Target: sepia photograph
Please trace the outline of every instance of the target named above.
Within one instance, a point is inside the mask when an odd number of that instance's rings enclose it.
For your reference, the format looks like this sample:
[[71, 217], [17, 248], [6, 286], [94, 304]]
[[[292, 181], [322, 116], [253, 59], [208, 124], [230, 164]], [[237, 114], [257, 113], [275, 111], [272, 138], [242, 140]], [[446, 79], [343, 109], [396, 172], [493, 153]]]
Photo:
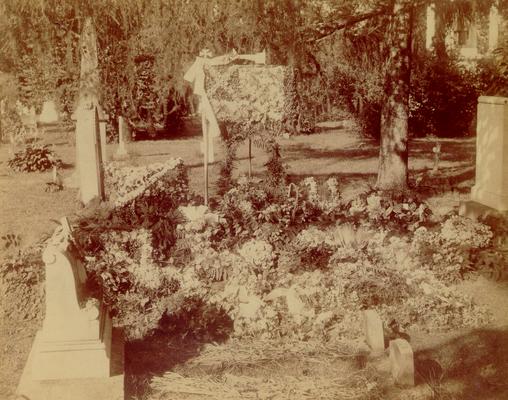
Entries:
[[0, 0], [0, 400], [508, 400], [508, 0]]

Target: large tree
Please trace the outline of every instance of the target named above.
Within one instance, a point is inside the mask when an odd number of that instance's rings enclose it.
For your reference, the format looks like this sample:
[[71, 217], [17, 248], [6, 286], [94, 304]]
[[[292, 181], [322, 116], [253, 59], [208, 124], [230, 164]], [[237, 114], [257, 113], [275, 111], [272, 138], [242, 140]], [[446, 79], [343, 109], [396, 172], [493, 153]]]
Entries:
[[381, 114], [381, 137], [377, 185], [381, 189], [406, 189], [408, 180], [408, 137], [409, 97], [411, 64], [412, 20], [414, 11], [411, 4], [411, 0], [395, 0], [392, 5], [392, 14], [390, 20], [390, 26], [386, 40], [390, 51], [385, 80], [385, 97]]

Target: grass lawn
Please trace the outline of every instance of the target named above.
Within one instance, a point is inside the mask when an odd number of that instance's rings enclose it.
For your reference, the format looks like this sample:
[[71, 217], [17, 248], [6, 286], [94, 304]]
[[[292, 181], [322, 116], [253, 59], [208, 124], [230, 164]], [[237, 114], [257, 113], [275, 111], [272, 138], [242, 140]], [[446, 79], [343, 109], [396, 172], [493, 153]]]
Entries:
[[[377, 169], [378, 148], [375, 142], [358, 137], [354, 130], [346, 127], [324, 131], [320, 133], [280, 139], [283, 160], [291, 179], [301, 179], [309, 175], [323, 180], [334, 175], [339, 181], [344, 197], [349, 198], [375, 184]], [[78, 207], [76, 190], [67, 188], [61, 192], [49, 193], [44, 192], [45, 182], [51, 181], [51, 172], [41, 173], [15, 173], [8, 168], [9, 148], [3, 144], [0, 148], [0, 217], [1, 221], [0, 236], [10, 233], [19, 234], [23, 244], [27, 245], [39, 239], [41, 235], [51, 233], [55, 225], [49, 221], [65, 216], [70, 216]], [[457, 205], [460, 200], [466, 199], [474, 178], [475, 140], [471, 139], [442, 140], [442, 153], [440, 165], [442, 173], [433, 183], [437, 188], [448, 185], [455, 186], [455, 191], [446, 194], [439, 190], [438, 196], [431, 196], [428, 201], [444, 212]], [[172, 140], [159, 140], [132, 142], [128, 146], [131, 156], [129, 162], [135, 165], [143, 165], [178, 157], [182, 158], [188, 167], [191, 189], [202, 195], [204, 185], [203, 162], [200, 150], [200, 135], [194, 129]], [[72, 132], [53, 131], [44, 135], [42, 142], [54, 146], [54, 150], [63, 161], [65, 166], [61, 173], [63, 177], [70, 176], [74, 170], [75, 149], [73, 145]], [[432, 168], [434, 142], [423, 139], [410, 142], [409, 168], [412, 180]], [[267, 157], [263, 151], [253, 146], [252, 168], [254, 176], [263, 179], [264, 167]], [[236, 175], [248, 172], [248, 147], [245, 143], [239, 150]], [[210, 168], [210, 190], [213, 195], [220, 167], [216, 161]], [[223, 160], [224, 151], [216, 138], [216, 160]], [[107, 151], [109, 158], [114, 155], [116, 145], [108, 144]]]
[[[335, 382], [329, 392], [341, 398], [359, 398], [355, 394], [366, 394], [361, 385], [372, 379], [380, 381], [379, 398], [432, 398], [472, 398], [508, 398], [507, 380], [508, 355], [506, 351], [508, 318], [508, 285], [480, 279], [463, 285], [463, 289], [494, 311], [495, 325], [481, 330], [411, 338], [416, 354], [419, 387], [407, 391], [382, 389], [389, 373], [382, 360], [373, 361], [367, 369], [365, 363], [338, 347], [332, 348], [314, 344], [284, 352], [273, 350], [270, 356], [261, 349], [289, 344], [265, 343], [245, 344], [234, 342], [219, 346], [154, 336], [142, 341], [130, 343], [126, 346], [127, 389], [131, 399], [142, 399], [152, 377], [159, 377], [160, 399], [220, 398], [216, 383], [232, 390], [224, 393], [222, 399], [240, 388], [247, 388], [242, 398], [317, 398], [294, 394], [288, 386], [285, 393], [279, 382], [303, 382], [310, 385], [326, 378]], [[349, 200], [376, 183], [378, 147], [374, 141], [359, 137], [352, 127], [339, 127], [311, 135], [280, 139], [283, 160], [291, 179], [298, 180], [311, 175], [322, 181], [333, 175], [338, 179], [342, 196]], [[55, 224], [50, 220], [72, 215], [79, 207], [76, 190], [65, 188], [62, 192], [46, 193], [43, 186], [51, 179], [51, 173], [13, 173], [7, 166], [9, 147], [3, 144], [0, 148], [0, 235], [11, 233], [20, 235], [23, 246], [30, 245], [54, 230]], [[411, 140], [409, 163], [411, 183], [418, 182], [422, 193], [435, 213], [445, 214], [469, 198], [469, 190], [474, 180], [475, 138], [441, 140], [440, 174], [433, 176], [428, 173], [433, 165], [433, 141], [423, 139]], [[202, 157], [200, 153], [200, 137], [194, 129], [171, 140], [138, 141], [127, 145], [131, 155], [129, 162], [134, 165], [143, 165], [180, 156], [188, 167], [191, 189], [202, 195], [204, 182]], [[37, 323], [20, 317], [18, 321], [2, 319], [0, 330], [0, 346], [3, 350], [0, 367], [0, 398], [11, 398], [26, 359]], [[66, 166], [61, 172], [63, 178], [73, 174], [75, 153], [71, 132], [54, 131], [46, 133], [42, 142], [51, 144]], [[263, 180], [266, 157], [262, 150], [253, 147], [253, 175]], [[447, 381], [431, 372], [419, 360], [437, 359], [449, 372]], [[239, 149], [236, 175], [246, 173], [248, 169], [247, 144]], [[170, 370], [192, 380], [194, 388], [200, 386], [205, 395], [184, 391], [188, 382], [176, 376], [163, 375]], [[219, 164], [215, 163], [210, 167], [211, 192], [218, 175]], [[163, 388], [178, 384], [181, 392], [172, 394]], [[216, 160], [223, 160], [223, 151], [217, 143]], [[114, 153], [117, 145], [111, 144], [106, 147], [110, 158]], [[440, 397], [445, 392], [454, 392], [459, 397]], [[492, 397], [477, 397], [488, 390]], [[13, 307], [5, 301], [2, 295], [2, 307]]]

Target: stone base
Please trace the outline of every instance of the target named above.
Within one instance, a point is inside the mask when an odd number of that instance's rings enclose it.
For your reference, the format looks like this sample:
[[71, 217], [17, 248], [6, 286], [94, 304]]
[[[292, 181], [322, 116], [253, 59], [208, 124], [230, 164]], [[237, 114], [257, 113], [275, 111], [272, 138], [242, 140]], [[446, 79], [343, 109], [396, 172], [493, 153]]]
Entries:
[[479, 203], [475, 201], [468, 201], [464, 202], [460, 202], [459, 209], [459, 215], [467, 217], [471, 219], [476, 220], [479, 218], [483, 218], [492, 215], [508, 215], [507, 211], [502, 212], [483, 204]]
[[[19, 383], [17, 390], [17, 394], [31, 400], [98, 400], [102, 399], [115, 400], [124, 400], [124, 346], [123, 333], [117, 329], [113, 329], [113, 333], [110, 366], [110, 376], [105, 378], [64, 379], [44, 380], [38, 380], [34, 379], [34, 371], [32, 371], [32, 366], [35, 352], [37, 348], [40, 337], [39, 333], [35, 339], [27, 362]], [[92, 364], [89, 368], [93, 368]]]
[[131, 156], [125, 148], [118, 148], [116, 152], [114, 153], [113, 158], [115, 160], [124, 160], [129, 158]]
[[492, 192], [478, 185], [474, 185], [471, 190], [471, 198], [472, 200], [485, 205], [501, 212], [508, 211], [508, 193], [499, 192], [499, 193]]
[[79, 178], [77, 173], [75, 172], [71, 175], [63, 179], [63, 186], [67, 188], [79, 188], [79, 184], [78, 182]]

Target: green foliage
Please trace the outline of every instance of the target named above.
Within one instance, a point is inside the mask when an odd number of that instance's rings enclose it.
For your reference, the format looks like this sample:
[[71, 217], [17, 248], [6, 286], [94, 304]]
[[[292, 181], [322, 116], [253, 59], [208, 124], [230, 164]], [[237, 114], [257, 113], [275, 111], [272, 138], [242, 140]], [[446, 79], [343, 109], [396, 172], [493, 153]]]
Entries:
[[7, 249], [12, 248], [19, 247], [21, 242], [21, 238], [20, 235], [10, 233], [5, 235], [0, 238], [1, 239], [3, 243], [3, 247], [7, 250]]
[[226, 312], [220, 307], [207, 303], [202, 298], [195, 296], [190, 297], [185, 297], [172, 307], [169, 307], [167, 313], [163, 318], [160, 323], [161, 328], [169, 334], [201, 340], [218, 342], [222, 342], [229, 338], [233, 330], [233, 322]]
[[[42, 261], [40, 246], [32, 246], [24, 250], [19, 251], [8, 258], [1, 260], [0, 265], [0, 281], [2, 281], [3, 292], [6, 307], [3, 311], [6, 317], [15, 321], [23, 320], [33, 320], [42, 321], [43, 316], [44, 292], [43, 284], [44, 280], [44, 265]], [[13, 241], [18, 240], [17, 235], [10, 235], [15, 237]]]
[[53, 182], [47, 182], [44, 188], [45, 192], [52, 193], [53, 193], [64, 190], [63, 189], [63, 185], [59, 183]]
[[485, 94], [492, 83], [495, 72], [491, 65], [484, 61], [473, 67], [467, 68], [459, 65], [458, 60], [451, 57], [444, 60], [436, 57], [429, 57], [416, 64], [412, 78], [409, 125], [411, 132], [418, 136], [434, 135], [440, 137], [449, 137], [464, 136], [474, 132], [474, 125], [476, 114], [477, 99], [479, 95]]
[[169, 251], [176, 241], [176, 225], [181, 218], [176, 210], [180, 205], [188, 203], [191, 199], [188, 187], [188, 181], [187, 172], [184, 166], [180, 164], [176, 169], [176, 173], [164, 175], [153, 184], [149, 186], [136, 197], [120, 206], [115, 206], [111, 204], [97, 204], [92, 202], [83, 212], [79, 221], [79, 228], [76, 234], [80, 247], [91, 254], [105, 248], [101, 236], [108, 231], [130, 231], [140, 228], [148, 229], [152, 234], [152, 244], [158, 256], [162, 258], [167, 257]]
[[455, 282], [462, 278], [465, 274], [475, 268], [473, 261], [476, 252], [480, 249], [488, 247], [492, 237], [492, 233], [489, 227], [483, 224], [464, 217], [452, 216], [443, 223], [439, 231], [434, 231], [421, 228], [416, 231], [413, 239], [412, 248], [413, 254], [418, 258], [422, 265], [426, 266], [433, 271], [438, 278], [447, 282]]
[[8, 160], [8, 166], [15, 171], [20, 172], [42, 172], [53, 168], [53, 166], [61, 166], [62, 164], [61, 160], [57, 158], [54, 152], [50, 149], [48, 145], [28, 145], [23, 150], [16, 153], [12, 158]]
[[426, 225], [430, 222], [431, 211], [427, 205], [416, 195], [410, 192], [389, 192], [374, 190], [363, 194], [350, 202], [349, 209], [350, 221], [358, 224], [363, 223], [375, 228], [382, 229], [388, 229], [398, 232], [410, 232], [415, 231], [418, 227]]
[[[138, 171], [139, 176], [134, 176], [134, 172], [127, 176], [121, 171], [109, 177], [117, 176], [118, 182], [110, 182], [111, 186], [119, 191], [119, 199], [127, 200], [120, 204], [106, 203], [92, 203], [79, 215], [78, 226], [74, 231], [74, 236], [78, 245], [86, 259], [86, 265], [92, 290], [110, 306], [117, 324], [126, 328], [126, 334], [130, 339], [141, 338], [157, 327], [158, 323], [168, 306], [168, 302], [172, 295], [180, 290], [180, 282], [172, 275], [174, 268], [166, 268], [169, 258], [173, 256], [174, 247], [178, 237], [176, 226], [182, 222], [182, 217], [177, 208], [191, 200], [188, 188], [188, 180], [185, 167], [180, 162], [169, 172], [150, 183], [142, 173]], [[137, 193], [133, 198], [128, 197], [131, 192]], [[121, 185], [126, 186], [123, 190], [119, 190]], [[148, 172], [154, 174], [157, 170]]]
[[5, 109], [1, 116], [2, 119], [1, 124], [1, 138], [2, 142], [20, 143], [24, 143], [27, 135], [27, 132], [21, 120], [21, 118], [13, 105], [15, 101], [14, 102], [12, 99], [7, 101]]

